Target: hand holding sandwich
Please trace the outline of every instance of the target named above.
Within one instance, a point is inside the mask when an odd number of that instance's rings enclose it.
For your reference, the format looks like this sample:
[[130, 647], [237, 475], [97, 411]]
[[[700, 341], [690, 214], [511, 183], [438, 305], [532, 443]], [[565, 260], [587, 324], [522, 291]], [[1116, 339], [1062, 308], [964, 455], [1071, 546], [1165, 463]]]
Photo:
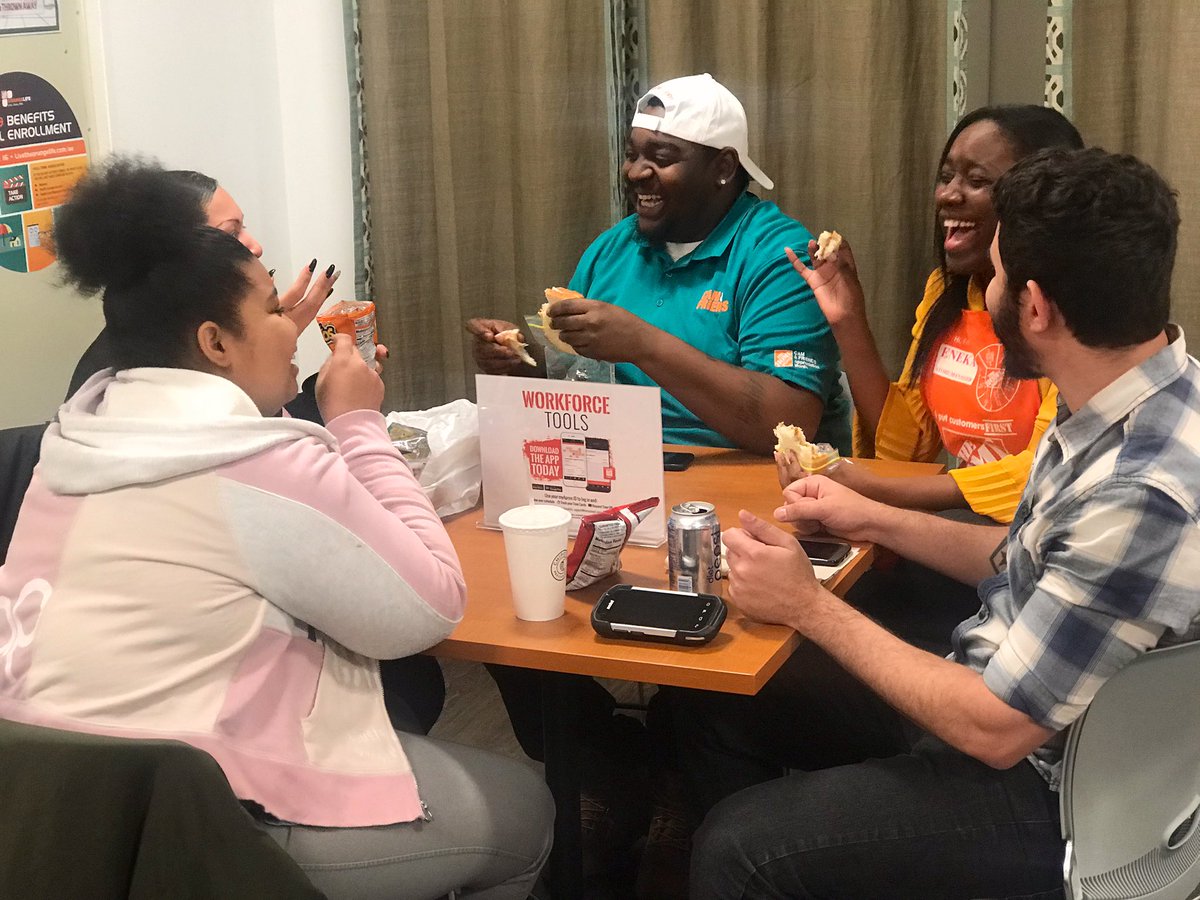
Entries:
[[820, 308], [834, 330], [848, 322], [866, 321], [866, 306], [863, 288], [860, 282], [852, 249], [848, 241], [841, 241], [839, 246], [822, 259], [817, 242], [810, 240], [807, 248], [813, 267], [809, 268], [792, 248], [786, 247], [785, 252], [794, 269], [800, 274], [812, 290]]
[[496, 375], [519, 375], [528, 374], [529, 367], [523, 361], [514, 347], [496, 336], [519, 327], [514, 324], [503, 320], [489, 318], [471, 318], [465, 324], [466, 331], [472, 335], [472, 354], [477, 366], [483, 374]]
[[555, 301], [549, 306], [550, 326], [559, 332], [559, 336], [581, 356], [613, 363], [639, 363], [647, 353], [654, 335], [663, 333], [632, 313], [613, 304], [585, 298], [575, 298]]

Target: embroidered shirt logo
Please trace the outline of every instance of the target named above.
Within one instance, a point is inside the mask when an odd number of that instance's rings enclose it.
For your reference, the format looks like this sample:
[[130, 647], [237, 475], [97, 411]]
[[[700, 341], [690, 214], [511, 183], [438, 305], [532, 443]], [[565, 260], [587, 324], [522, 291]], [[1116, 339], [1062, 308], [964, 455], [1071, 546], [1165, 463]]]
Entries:
[[721, 291], [710, 290], [706, 290], [700, 299], [697, 304], [696, 309], [718, 313], [728, 311], [729, 307], [728, 301], [724, 299]]
[[814, 357], [804, 351], [798, 350], [774, 350], [773, 355], [773, 364], [775, 368], [789, 368], [818, 369], [822, 366]]

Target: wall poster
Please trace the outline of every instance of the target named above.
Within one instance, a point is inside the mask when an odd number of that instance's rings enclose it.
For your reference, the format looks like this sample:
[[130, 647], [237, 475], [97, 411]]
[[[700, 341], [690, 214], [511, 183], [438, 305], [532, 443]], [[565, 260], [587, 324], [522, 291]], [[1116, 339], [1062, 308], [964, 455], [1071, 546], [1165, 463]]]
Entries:
[[[88, 168], [87, 150], [82, 130], [77, 118], [59, 91], [39, 76], [26, 72], [6, 72], [0, 75], [0, 267], [19, 273], [37, 272], [55, 261], [49, 240], [53, 233], [55, 212]], [[10, 0], [0, 0], [1, 6]]]

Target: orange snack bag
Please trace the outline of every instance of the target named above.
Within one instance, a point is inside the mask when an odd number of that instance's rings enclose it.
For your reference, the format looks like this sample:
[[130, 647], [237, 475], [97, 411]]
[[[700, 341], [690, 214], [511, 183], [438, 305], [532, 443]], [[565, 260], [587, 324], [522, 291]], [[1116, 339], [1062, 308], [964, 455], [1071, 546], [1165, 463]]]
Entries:
[[368, 301], [341, 301], [316, 317], [323, 339], [332, 347], [335, 335], [340, 332], [352, 337], [361, 356], [372, 368], [376, 367], [375, 345], [378, 341], [375, 307], [373, 303]]

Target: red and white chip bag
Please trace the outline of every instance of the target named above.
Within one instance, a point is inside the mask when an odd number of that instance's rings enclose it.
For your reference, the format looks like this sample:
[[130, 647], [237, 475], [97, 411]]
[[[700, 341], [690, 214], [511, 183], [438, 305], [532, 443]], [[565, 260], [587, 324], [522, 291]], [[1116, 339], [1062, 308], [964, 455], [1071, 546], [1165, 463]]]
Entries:
[[566, 590], [580, 589], [620, 570], [620, 554], [633, 531], [660, 502], [657, 496], [584, 516], [570, 554], [567, 559]]

